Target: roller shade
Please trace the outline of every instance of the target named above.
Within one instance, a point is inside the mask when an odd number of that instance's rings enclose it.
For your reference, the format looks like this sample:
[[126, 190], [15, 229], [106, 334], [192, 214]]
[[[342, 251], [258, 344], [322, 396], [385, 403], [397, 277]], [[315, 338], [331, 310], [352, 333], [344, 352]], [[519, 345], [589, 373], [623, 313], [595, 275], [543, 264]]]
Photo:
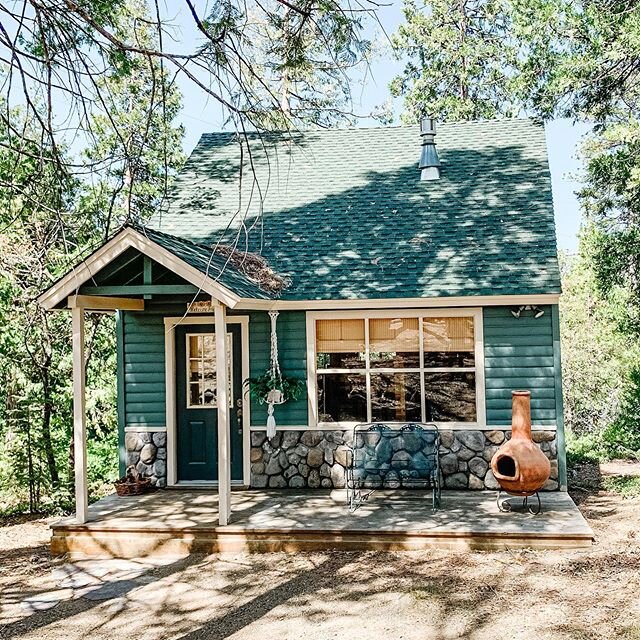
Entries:
[[455, 317], [453, 318], [424, 318], [423, 323], [424, 350], [428, 352], [473, 352], [475, 348], [474, 323], [471, 317]]
[[345, 320], [320, 320], [316, 321], [316, 351], [319, 353], [360, 353], [365, 351], [365, 329], [364, 320], [360, 319], [349, 319]]
[[419, 327], [417, 318], [381, 318], [369, 320], [369, 333], [370, 351], [387, 353], [392, 352], [419, 352]]

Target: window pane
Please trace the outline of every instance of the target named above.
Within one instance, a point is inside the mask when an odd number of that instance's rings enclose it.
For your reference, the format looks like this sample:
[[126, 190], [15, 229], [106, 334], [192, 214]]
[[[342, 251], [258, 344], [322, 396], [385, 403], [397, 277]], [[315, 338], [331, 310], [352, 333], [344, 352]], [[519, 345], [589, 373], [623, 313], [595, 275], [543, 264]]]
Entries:
[[189, 358], [199, 358], [202, 354], [202, 345], [201, 336], [193, 335], [189, 337]]
[[318, 392], [319, 422], [365, 422], [367, 418], [366, 401], [366, 380], [364, 374], [319, 374], [318, 379]]
[[364, 367], [365, 337], [364, 320], [348, 320], [317, 320], [316, 325], [316, 342], [317, 368], [360, 368]]
[[476, 422], [476, 398], [475, 373], [425, 373], [425, 389], [426, 417], [427, 421], [442, 422]]
[[189, 406], [199, 406], [201, 403], [201, 392], [200, 383], [196, 382], [189, 385]]
[[419, 331], [417, 318], [385, 318], [381, 319], [370, 319], [369, 324], [370, 363], [372, 367], [383, 368], [396, 368], [419, 367]]
[[424, 318], [423, 323], [423, 330], [425, 367], [471, 367], [475, 365], [475, 346], [474, 323], [473, 318], [467, 317], [459, 318]]
[[372, 420], [381, 422], [396, 421], [404, 422], [409, 421], [421, 421], [420, 377], [419, 373], [371, 373], [371, 388]]

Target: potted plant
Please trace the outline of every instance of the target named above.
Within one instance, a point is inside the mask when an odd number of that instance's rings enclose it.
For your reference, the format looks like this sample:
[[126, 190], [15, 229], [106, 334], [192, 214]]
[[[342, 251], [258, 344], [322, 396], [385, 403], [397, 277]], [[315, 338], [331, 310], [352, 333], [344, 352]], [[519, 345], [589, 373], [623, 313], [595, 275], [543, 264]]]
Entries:
[[305, 381], [298, 378], [275, 374], [270, 370], [257, 377], [247, 379], [244, 384], [251, 396], [261, 404], [279, 405], [289, 401], [294, 401], [300, 398], [303, 394], [305, 390]]

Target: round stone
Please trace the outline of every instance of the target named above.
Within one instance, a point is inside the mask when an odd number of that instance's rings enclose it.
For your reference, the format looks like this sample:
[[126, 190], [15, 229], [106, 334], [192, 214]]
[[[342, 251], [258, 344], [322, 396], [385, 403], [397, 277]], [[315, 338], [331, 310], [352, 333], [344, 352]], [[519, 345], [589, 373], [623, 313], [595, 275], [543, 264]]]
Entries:
[[305, 478], [307, 478], [309, 474], [310, 469], [308, 465], [302, 462], [298, 465], [298, 470], [301, 476]]
[[314, 430], [310, 430], [304, 432], [301, 437], [300, 440], [305, 446], [310, 447], [316, 447], [323, 440], [324, 436], [322, 431]]
[[455, 473], [458, 469], [458, 459], [456, 455], [451, 453], [445, 455], [441, 457], [440, 462], [440, 466], [441, 470], [444, 475], [449, 475]]
[[485, 446], [485, 437], [483, 431], [475, 431], [468, 430], [457, 432], [457, 439], [466, 447], [476, 452], [481, 452]]
[[259, 474], [264, 474], [265, 470], [265, 466], [263, 462], [258, 462], [260, 463], [255, 463], [251, 465], [251, 470], [252, 474], [261, 475]]
[[156, 457], [157, 447], [149, 442], [142, 447], [140, 454], [140, 459], [143, 463], [148, 465], [153, 463]]
[[405, 469], [410, 468], [412, 462], [412, 458], [411, 454], [405, 451], [397, 451], [393, 456], [391, 460], [391, 464], [393, 468], [400, 469]]
[[346, 467], [348, 463], [348, 456], [350, 456], [350, 450], [345, 447], [339, 447], [334, 453], [334, 462], [343, 467]]
[[253, 447], [252, 447], [250, 451], [250, 458], [251, 462], [257, 462], [261, 460], [263, 455], [263, 452], [261, 448]]
[[440, 441], [442, 446], [450, 450], [454, 442], [455, 438], [453, 431], [440, 431]]
[[455, 473], [446, 477], [445, 478], [445, 487], [453, 489], [460, 489], [467, 488], [468, 484], [468, 480], [466, 474], [462, 473]]
[[281, 445], [284, 449], [288, 449], [292, 448], [296, 446], [299, 440], [300, 436], [300, 432], [296, 431], [284, 431], [282, 438], [282, 445]]
[[469, 468], [472, 473], [480, 478], [484, 477], [487, 471], [489, 466], [487, 462], [483, 459], [479, 457], [473, 457], [468, 463]]
[[323, 464], [324, 458], [324, 454], [322, 450], [323, 449], [315, 448], [314, 449], [310, 449], [307, 455], [307, 464], [311, 467], [318, 468]]
[[332, 483], [330, 479], [328, 478], [322, 478], [321, 483], [321, 487], [324, 488], [330, 488], [332, 487]]
[[139, 451], [143, 448], [144, 444], [142, 440], [137, 433], [129, 432], [125, 434], [125, 448], [129, 451]]
[[499, 448], [496, 444], [492, 446], [488, 447], [483, 451], [482, 456], [483, 457], [485, 461], [490, 462], [495, 454], [497, 452]]
[[325, 463], [321, 465], [319, 472], [321, 477], [325, 478], [329, 478], [331, 474], [330, 473], [330, 468], [328, 464]]
[[265, 432], [261, 431], [252, 431], [251, 434], [251, 445], [255, 447], [259, 447], [266, 441], [266, 436]]
[[157, 432], [152, 435], [152, 440], [156, 447], [165, 447], [166, 445], [166, 432]]
[[474, 450], [470, 449], [465, 446], [463, 446], [456, 454], [458, 458], [462, 460], [467, 461], [471, 460], [472, 458], [476, 456], [476, 452]]
[[542, 488], [542, 490], [547, 491], [554, 491], [558, 489], [559, 485], [557, 481], [550, 479], [548, 479], [544, 484]]
[[297, 474], [297, 468], [294, 466], [290, 466], [285, 469], [284, 473], [284, 477], [286, 478], [290, 478]]
[[139, 452], [135, 451], [128, 451], [127, 454], [127, 466], [131, 466], [131, 465], [135, 466], [139, 461], [140, 460], [140, 456]]
[[289, 486], [293, 488], [301, 488], [305, 486], [305, 481], [303, 477], [299, 475], [295, 475], [289, 479]]
[[279, 461], [278, 456], [272, 456], [268, 461], [265, 468], [265, 471], [267, 475], [271, 476], [279, 474], [282, 472], [282, 467]]
[[309, 474], [309, 476], [307, 481], [310, 488], [320, 488], [320, 477], [319, 473], [317, 469], [312, 469]]
[[555, 431], [549, 430], [542, 430], [538, 431], [532, 431], [532, 437], [533, 441], [537, 443], [547, 442], [551, 442], [555, 439], [555, 435], [556, 437]]
[[469, 479], [469, 484], [468, 486], [470, 490], [483, 490], [485, 487], [483, 480], [479, 478], [473, 474], [470, 474]]
[[343, 467], [336, 464], [331, 469], [331, 483], [334, 488], [341, 488], [345, 486], [345, 471]]
[[166, 476], [166, 461], [157, 459], [153, 465], [153, 474], [158, 477], [162, 477]]
[[485, 432], [485, 436], [487, 440], [493, 444], [498, 445], [505, 441], [505, 437], [504, 432], [500, 430], [491, 430]]
[[269, 477], [269, 487], [274, 488], [283, 488], [287, 486], [287, 482], [283, 476], [279, 475]]
[[486, 488], [492, 490], [497, 490], [501, 488], [498, 482], [495, 478], [490, 468], [486, 474], [484, 478], [484, 484]]
[[268, 481], [268, 476], [261, 474], [252, 475], [251, 482], [251, 486], [255, 488], [266, 488]]

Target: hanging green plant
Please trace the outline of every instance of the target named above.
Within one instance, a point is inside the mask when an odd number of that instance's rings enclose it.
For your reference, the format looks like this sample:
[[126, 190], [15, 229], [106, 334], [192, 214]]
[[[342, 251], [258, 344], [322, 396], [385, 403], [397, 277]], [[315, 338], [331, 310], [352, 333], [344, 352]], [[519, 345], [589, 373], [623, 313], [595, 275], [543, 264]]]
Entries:
[[[244, 385], [248, 390], [251, 396], [261, 404], [267, 403], [271, 400], [275, 404], [282, 404], [289, 401], [294, 401], [303, 396], [306, 388], [305, 380], [293, 377], [273, 375], [272, 371], [267, 371], [259, 376], [245, 380]], [[280, 392], [281, 396], [279, 398], [272, 392]]]

